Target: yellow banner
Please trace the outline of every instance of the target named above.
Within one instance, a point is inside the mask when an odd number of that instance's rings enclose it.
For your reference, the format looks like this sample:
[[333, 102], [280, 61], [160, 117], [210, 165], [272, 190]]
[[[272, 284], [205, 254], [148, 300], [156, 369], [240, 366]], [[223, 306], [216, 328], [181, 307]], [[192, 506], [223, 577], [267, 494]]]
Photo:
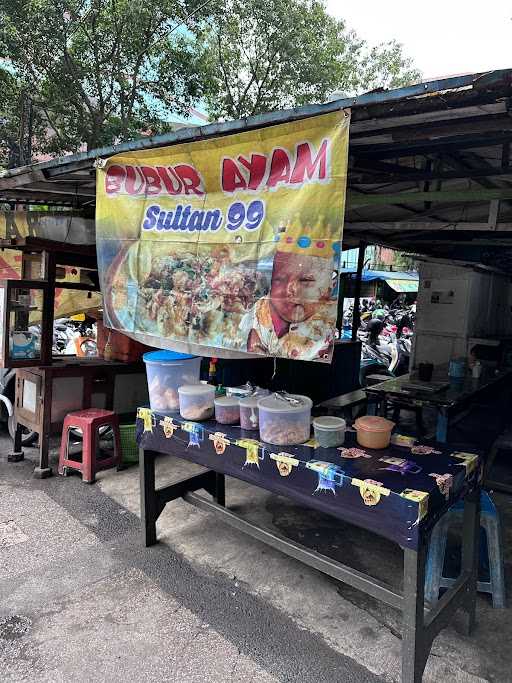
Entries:
[[349, 125], [349, 112], [339, 112], [214, 139], [117, 155], [98, 168], [96, 215], [97, 247], [104, 302], [104, 314], [108, 325], [158, 347], [203, 354], [231, 357], [239, 353], [331, 362], [337, 311], [336, 274], [339, 264], [345, 204]]

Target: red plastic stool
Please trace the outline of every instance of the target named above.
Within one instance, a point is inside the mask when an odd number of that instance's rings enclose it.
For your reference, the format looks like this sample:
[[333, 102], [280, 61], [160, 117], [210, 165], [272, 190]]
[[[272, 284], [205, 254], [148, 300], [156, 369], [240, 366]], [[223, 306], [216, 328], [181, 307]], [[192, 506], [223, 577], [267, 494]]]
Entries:
[[[112, 411], [101, 409], [92, 408], [69, 413], [64, 420], [58, 470], [59, 474], [66, 476], [68, 468], [79, 470], [82, 474], [82, 480], [87, 483], [94, 483], [96, 472], [117, 466], [121, 463], [121, 452], [118, 416]], [[110, 426], [114, 434], [114, 456], [99, 460], [96, 457], [99, 427]], [[83, 437], [82, 456], [82, 462], [69, 459], [69, 432], [71, 428], [81, 429]]]

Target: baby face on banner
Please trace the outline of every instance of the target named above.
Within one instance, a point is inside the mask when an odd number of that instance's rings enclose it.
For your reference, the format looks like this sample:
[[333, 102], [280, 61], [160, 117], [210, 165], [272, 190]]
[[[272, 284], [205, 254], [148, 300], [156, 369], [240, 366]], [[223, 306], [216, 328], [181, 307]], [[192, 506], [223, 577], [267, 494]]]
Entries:
[[299, 323], [308, 319], [314, 314], [319, 301], [328, 301], [331, 295], [332, 279], [332, 261], [323, 257], [276, 251], [274, 261], [270, 295], [270, 302], [273, 310], [282, 320], [288, 323]]

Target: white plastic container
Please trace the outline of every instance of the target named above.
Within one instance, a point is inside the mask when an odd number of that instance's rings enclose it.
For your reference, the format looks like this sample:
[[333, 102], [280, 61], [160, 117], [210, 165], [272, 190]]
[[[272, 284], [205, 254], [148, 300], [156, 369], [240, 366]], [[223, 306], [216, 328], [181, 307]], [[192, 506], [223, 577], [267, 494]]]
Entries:
[[234, 424], [238, 424], [240, 420], [240, 416], [239, 399], [235, 396], [221, 396], [214, 399], [215, 411], [215, 418], [218, 423], [231, 425]]
[[258, 400], [259, 418], [259, 428], [260, 438], [265, 442], [277, 445], [297, 445], [305, 442], [310, 439], [312, 402], [309, 397], [291, 394], [282, 396], [278, 394], [273, 394]]
[[178, 411], [179, 403], [178, 388], [183, 385], [199, 384], [201, 357], [161, 350], [147, 353], [143, 357], [146, 367], [151, 410], [160, 411]]
[[208, 384], [194, 384], [192, 385], [186, 385], [179, 387], [178, 391], [179, 395], [179, 407], [181, 416], [185, 419], [197, 421], [206, 420], [212, 418], [214, 414], [214, 409], [215, 387]]
[[314, 418], [313, 425], [315, 437], [321, 447], [325, 448], [341, 446], [345, 440], [346, 421], [342, 418], [333, 416], [324, 416], [320, 417]]

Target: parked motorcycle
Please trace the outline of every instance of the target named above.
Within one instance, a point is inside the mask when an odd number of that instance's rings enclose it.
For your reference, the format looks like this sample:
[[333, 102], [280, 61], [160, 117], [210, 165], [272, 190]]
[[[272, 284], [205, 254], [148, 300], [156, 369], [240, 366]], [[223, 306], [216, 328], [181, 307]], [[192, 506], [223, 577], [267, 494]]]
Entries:
[[[15, 369], [0, 369], [0, 421], [6, 425], [10, 436], [14, 439], [16, 428], [16, 422], [14, 414], [15, 382], [16, 373]], [[30, 446], [36, 441], [38, 436], [37, 432], [31, 431], [27, 428], [23, 428], [22, 437], [22, 446]]]
[[371, 374], [378, 374], [393, 377], [400, 376], [408, 372], [411, 352], [411, 339], [403, 337], [398, 338], [395, 336], [389, 339], [381, 336], [378, 344], [370, 344], [368, 337], [364, 332], [360, 332], [359, 337], [362, 343], [360, 374], [360, 380], [362, 387], [367, 385], [367, 376]]
[[55, 354], [70, 355], [75, 355], [79, 357], [89, 357], [97, 355], [97, 349], [95, 325], [88, 325], [87, 323], [70, 319], [60, 319], [55, 321], [54, 328], [54, 339], [53, 346]]

